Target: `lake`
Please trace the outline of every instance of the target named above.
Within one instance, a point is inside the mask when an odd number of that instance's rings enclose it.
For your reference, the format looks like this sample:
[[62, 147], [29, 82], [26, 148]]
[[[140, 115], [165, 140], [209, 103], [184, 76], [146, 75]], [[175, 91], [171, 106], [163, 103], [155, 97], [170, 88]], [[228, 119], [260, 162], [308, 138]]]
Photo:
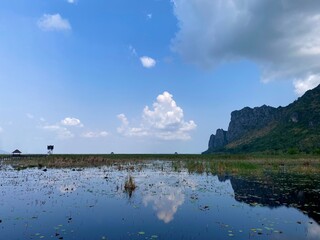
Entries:
[[[10, 167], [1, 166], [0, 175], [1, 182], [0, 215], [0, 239], [292, 239], [320, 239], [320, 174], [294, 174], [283, 171], [246, 174], [235, 173], [214, 174], [207, 172], [196, 172], [184, 167], [177, 168], [169, 161], [151, 161], [145, 163], [105, 166], [89, 168], [47, 169], [30, 168], [18, 171]], [[134, 180], [137, 189], [125, 192], [124, 186], [129, 174]]]

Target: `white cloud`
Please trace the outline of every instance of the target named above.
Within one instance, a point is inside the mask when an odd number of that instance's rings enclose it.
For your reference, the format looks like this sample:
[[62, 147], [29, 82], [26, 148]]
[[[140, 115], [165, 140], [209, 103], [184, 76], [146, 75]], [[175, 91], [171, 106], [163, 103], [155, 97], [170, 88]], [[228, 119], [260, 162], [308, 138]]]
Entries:
[[3, 131], [3, 128], [1, 126], [0, 128], [0, 133], [4, 132]]
[[165, 92], [157, 97], [157, 101], [153, 105], [153, 109], [151, 109], [147, 106], [143, 109], [142, 120], [141, 124], [137, 127], [130, 127], [129, 121], [124, 114], [119, 114], [118, 119], [122, 122], [121, 126], [117, 129], [119, 133], [128, 136], [150, 136], [165, 140], [186, 140], [190, 139], [190, 132], [196, 128], [196, 125], [194, 121], [185, 122], [184, 117], [183, 110], [178, 106], [174, 100], [172, 94]]
[[140, 57], [141, 64], [144, 66], [142, 67], [149, 68], [155, 67], [156, 63], [156, 59], [155, 61], [153, 58], [146, 56], [142, 56], [144, 57]]
[[41, 128], [47, 131], [53, 132], [56, 133], [58, 138], [61, 139], [69, 139], [74, 137], [74, 134], [71, 132], [66, 128], [59, 125], [45, 125], [41, 127]]
[[97, 132], [89, 131], [90, 132], [86, 132], [82, 134], [82, 137], [87, 138], [94, 138], [105, 137], [109, 135], [108, 132], [104, 131]]
[[307, 5], [304, 1], [296, 0], [223, 0], [172, 0], [175, 14], [178, 20], [179, 30], [173, 40], [172, 48], [182, 56], [187, 62], [206, 68], [212, 68], [222, 63], [245, 59], [257, 63], [262, 72], [261, 80], [265, 82], [283, 79], [307, 79], [314, 75], [320, 74], [320, 28], [315, 26], [320, 26], [320, 0], [310, 0]]
[[80, 120], [76, 118], [66, 117], [65, 119], [61, 120], [61, 124], [67, 126], [74, 126], [83, 127], [83, 125]]
[[75, 0], [67, 0], [67, 2], [71, 4], [75, 3]]
[[150, 14], [147, 14], [147, 18], [148, 20], [152, 19], [152, 15], [153, 17], [152, 13], [148, 13]]
[[117, 115], [117, 117], [121, 122], [122, 123], [120, 127], [117, 128], [118, 133], [122, 133], [120, 134], [126, 133], [127, 130], [129, 126], [129, 122], [127, 118], [124, 114], [121, 114]]
[[316, 74], [318, 75], [311, 75], [309, 76], [305, 79], [301, 79], [295, 80], [293, 84], [294, 84], [295, 91], [297, 95], [301, 96], [302, 95], [307, 91], [316, 87], [320, 84], [320, 74]]
[[54, 14], [52, 15], [48, 14], [44, 14], [38, 21], [37, 23], [39, 28], [44, 31], [66, 31], [71, 30], [71, 26], [68, 20], [61, 17], [60, 14]]

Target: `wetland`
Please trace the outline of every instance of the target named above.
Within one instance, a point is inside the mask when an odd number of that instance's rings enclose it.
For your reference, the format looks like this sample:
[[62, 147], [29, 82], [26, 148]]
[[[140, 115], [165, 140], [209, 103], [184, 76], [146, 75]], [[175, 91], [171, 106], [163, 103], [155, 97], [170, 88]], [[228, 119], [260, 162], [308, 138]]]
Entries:
[[[0, 173], [1, 184], [0, 213], [0, 224], [1, 238], [6, 239], [311, 239], [319, 239], [320, 233], [320, 186], [319, 161], [314, 158], [294, 159], [248, 159], [239, 157], [239, 159], [209, 159], [209, 157], [181, 156], [113, 156], [109, 157], [85, 156], [51, 156], [47, 158], [2, 161]], [[83, 162], [91, 162], [87, 166]]]

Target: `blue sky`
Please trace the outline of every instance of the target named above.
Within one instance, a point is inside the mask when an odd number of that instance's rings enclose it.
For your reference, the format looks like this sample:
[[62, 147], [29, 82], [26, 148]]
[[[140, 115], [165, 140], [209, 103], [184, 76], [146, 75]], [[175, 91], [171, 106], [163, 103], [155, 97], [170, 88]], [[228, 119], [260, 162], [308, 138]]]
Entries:
[[319, 18], [320, 3], [310, 0], [307, 5], [297, 0], [289, 1], [263, 0], [258, 3], [250, 0], [235, 1], [189, 0], [141, 0], [137, 1], [121, 0], [113, 1], [89, 0], [2, 0], [0, 7], [0, 149], [10, 152], [17, 148], [26, 153], [45, 153], [47, 144], [54, 144], [56, 153], [170, 153], [174, 152], [199, 153], [206, 149], [209, 136], [218, 128], [227, 129], [231, 111], [247, 106], [252, 107], [265, 104], [273, 106], [286, 105], [320, 83], [319, 67], [320, 39]]

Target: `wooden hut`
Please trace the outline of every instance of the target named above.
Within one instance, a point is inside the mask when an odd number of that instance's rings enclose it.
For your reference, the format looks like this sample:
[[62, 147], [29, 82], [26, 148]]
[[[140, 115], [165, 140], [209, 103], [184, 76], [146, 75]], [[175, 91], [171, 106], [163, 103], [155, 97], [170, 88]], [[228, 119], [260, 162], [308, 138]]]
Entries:
[[20, 156], [22, 152], [19, 150], [17, 149], [13, 151], [12, 154], [14, 156]]

